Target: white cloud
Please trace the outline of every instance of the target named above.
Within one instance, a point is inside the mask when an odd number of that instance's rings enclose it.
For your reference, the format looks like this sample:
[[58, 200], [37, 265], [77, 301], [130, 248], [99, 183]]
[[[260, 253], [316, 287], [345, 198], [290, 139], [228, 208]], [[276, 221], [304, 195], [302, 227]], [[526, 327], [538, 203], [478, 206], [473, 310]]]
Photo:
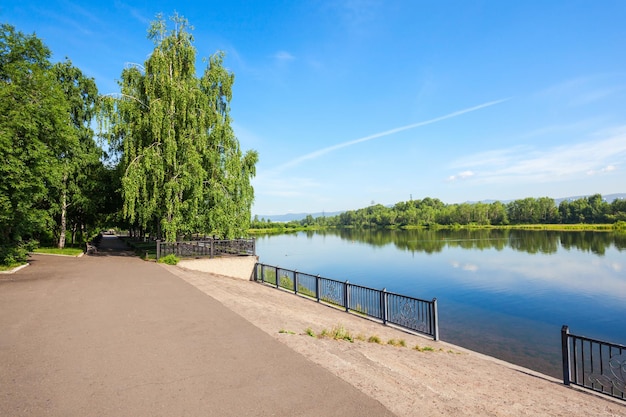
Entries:
[[293, 55], [288, 52], [284, 51], [279, 51], [273, 55], [273, 59], [274, 58], [280, 62], [286, 62], [294, 60], [295, 58]]
[[448, 181], [462, 180], [467, 179], [474, 176], [475, 175], [474, 172], [467, 170], [469, 171], [464, 171], [459, 173], [459, 174], [448, 177]]
[[[480, 173], [472, 178], [482, 183], [543, 182], [580, 178], [586, 175], [601, 173], [609, 173], [616, 170], [620, 164], [626, 164], [626, 130], [620, 129], [598, 133], [593, 139], [575, 144], [561, 145], [544, 149], [528, 146], [519, 146], [503, 149], [499, 149], [468, 155], [453, 162], [448, 168], [470, 173], [469, 168]], [[459, 174], [448, 178], [460, 179]]]
[[587, 174], [591, 176], [610, 172], [614, 171], [617, 169], [616, 166], [612, 165], [609, 165], [599, 170], [591, 170], [587, 171]]

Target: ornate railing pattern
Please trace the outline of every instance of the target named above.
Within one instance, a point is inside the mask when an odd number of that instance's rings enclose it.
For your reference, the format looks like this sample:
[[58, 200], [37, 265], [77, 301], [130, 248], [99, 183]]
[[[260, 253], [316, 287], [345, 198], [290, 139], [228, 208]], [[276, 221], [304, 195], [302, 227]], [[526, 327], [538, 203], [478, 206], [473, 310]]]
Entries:
[[574, 384], [626, 401], [626, 346], [570, 334], [568, 326], [563, 326], [561, 333], [562, 339], [563, 373], [563, 381], [565, 385]]
[[380, 321], [384, 324], [390, 324], [433, 337], [434, 340], [439, 340], [437, 307], [437, 300], [424, 300], [393, 293], [352, 284], [347, 281], [343, 282], [279, 267], [257, 263], [254, 272], [254, 277], [256, 281], [287, 290], [343, 309], [347, 312], [370, 317]]
[[156, 241], [157, 255], [157, 260], [161, 257], [171, 254], [182, 257], [211, 257], [229, 255], [255, 255], [255, 239], [236, 239], [226, 240], [210, 238], [205, 239], [192, 241], [170, 242]]

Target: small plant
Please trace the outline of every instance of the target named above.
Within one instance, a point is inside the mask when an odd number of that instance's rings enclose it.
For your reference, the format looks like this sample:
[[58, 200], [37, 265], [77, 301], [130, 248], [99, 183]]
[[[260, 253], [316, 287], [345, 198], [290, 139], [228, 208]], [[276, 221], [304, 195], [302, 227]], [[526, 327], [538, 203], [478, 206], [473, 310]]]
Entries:
[[354, 340], [352, 336], [342, 325], [339, 325], [334, 327], [329, 331], [324, 328], [320, 334], [321, 339], [326, 337], [331, 338], [335, 340], [345, 340], [353, 343]]
[[435, 349], [429, 346], [421, 347], [418, 345], [414, 345], [416, 346], [412, 349], [422, 352], [428, 351], [430, 352], [435, 351]]
[[293, 282], [290, 277], [285, 275], [281, 275], [279, 279], [279, 286], [286, 289], [290, 290], [294, 290]]
[[164, 263], [170, 265], [176, 265], [179, 261], [180, 259], [176, 256], [174, 254], [170, 254], [168, 255], [163, 257], [158, 260], [159, 263]]
[[306, 334], [311, 337], [315, 338], [316, 336], [316, 335], [313, 330], [309, 327], [305, 330], [305, 332]]
[[389, 339], [387, 343], [389, 345], [390, 345], [398, 347], [406, 347], [406, 343], [404, 339], [398, 339], [400, 340], [393, 339]]
[[370, 343], [372, 343], [381, 344], [382, 342], [379, 336], [375, 335], [373, 335], [369, 337], [367, 341]]
[[295, 332], [287, 330], [281, 329], [280, 328], [279, 333], [284, 334], [295, 334]]

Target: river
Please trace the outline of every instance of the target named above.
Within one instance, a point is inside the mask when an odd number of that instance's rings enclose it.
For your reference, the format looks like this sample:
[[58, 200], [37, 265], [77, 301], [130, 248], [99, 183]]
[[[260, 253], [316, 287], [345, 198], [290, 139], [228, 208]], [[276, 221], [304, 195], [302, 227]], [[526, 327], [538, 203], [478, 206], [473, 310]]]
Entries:
[[609, 232], [585, 232], [490, 230], [391, 231], [387, 230], [330, 230], [258, 236], [256, 249], [260, 262], [330, 278], [425, 299], [438, 298], [440, 336], [442, 340], [557, 377], [561, 377], [560, 331], [563, 324], [568, 324], [572, 333], [626, 345], [626, 235]]

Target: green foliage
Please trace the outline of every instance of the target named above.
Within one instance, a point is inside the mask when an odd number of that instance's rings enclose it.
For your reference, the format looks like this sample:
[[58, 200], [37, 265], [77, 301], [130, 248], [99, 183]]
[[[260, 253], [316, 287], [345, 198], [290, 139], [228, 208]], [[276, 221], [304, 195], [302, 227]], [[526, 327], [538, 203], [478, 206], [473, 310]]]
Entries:
[[92, 227], [102, 209], [96, 200], [102, 195], [101, 178], [97, 173], [103, 168], [99, 157], [102, 153], [94, 141], [90, 126], [97, 99], [96, 82], [86, 77], [68, 61], [52, 65], [49, 60], [52, 52], [34, 35], [25, 35], [8, 24], [3, 24], [0, 29], [0, 161], [0, 246], [0, 264], [24, 259], [25, 248], [31, 239], [54, 241], [61, 249], [65, 244], [66, 230], [71, 229], [70, 237], [73, 241], [77, 234]]
[[176, 256], [174, 254], [170, 254], [160, 258], [158, 261], [160, 263], [164, 263], [170, 265], [176, 265], [179, 261], [180, 259]]
[[166, 23], [161, 16], [150, 26], [149, 35], [156, 47], [142, 66], [136, 65], [123, 70], [120, 83], [121, 94], [118, 98], [109, 97], [104, 100], [102, 116], [104, 135], [121, 154], [122, 178], [123, 214], [128, 221], [169, 241], [175, 241], [179, 236], [192, 233], [216, 234], [228, 238], [245, 235], [249, 227], [253, 190], [249, 180], [254, 176], [258, 154], [252, 150], [243, 155], [231, 126], [229, 111], [234, 76], [223, 67], [223, 53], [218, 53], [209, 58], [207, 67], [199, 79], [196, 75], [196, 53], [187, 20], [175, 14], [171, 19], [175, 24], [175, 29], [168, 31]]
[[28, 257], [28, 253], [34, 250], [37, 246], [39, 242], [32, 240], [28, 241], [21, 241], [16, 243], [0, 245], [0, 265], [7, 266], [14, 266], [26, 263]]
[[505, 204], [498, 201], [490, 203], [475, 203], [445, 204], [439, 200], [427, 197], [422, 200], [413, 200], [396, 203], [392, 208], [378, 204], [364, 208], [344, 212], [337, 216], [329, 217], [322, 216], [314, 218], [310, 215], [301, 220], [284, 223], [276, 223], [255, 217], [250, 224], [254, 231], [266, 233], [284, 233], [292, 231], [313, 230], [329, 227], [363, 229], [410, 229], [421, 228], [435, 230], [443, 227], [454, 229], [468, 228], [503, 227], [562, 224], [567, 225], [579, 224], [594, 225], [598, 228], [603, 228], [602, 224], [613, 224], [619, 221], [626, 221], [626, 200], [615, 200], [610, 204], [603, 200], [600, 194], [571, 201], [562, 201], [558, 207], [553, 199], [546, 197], [515, 200]]

